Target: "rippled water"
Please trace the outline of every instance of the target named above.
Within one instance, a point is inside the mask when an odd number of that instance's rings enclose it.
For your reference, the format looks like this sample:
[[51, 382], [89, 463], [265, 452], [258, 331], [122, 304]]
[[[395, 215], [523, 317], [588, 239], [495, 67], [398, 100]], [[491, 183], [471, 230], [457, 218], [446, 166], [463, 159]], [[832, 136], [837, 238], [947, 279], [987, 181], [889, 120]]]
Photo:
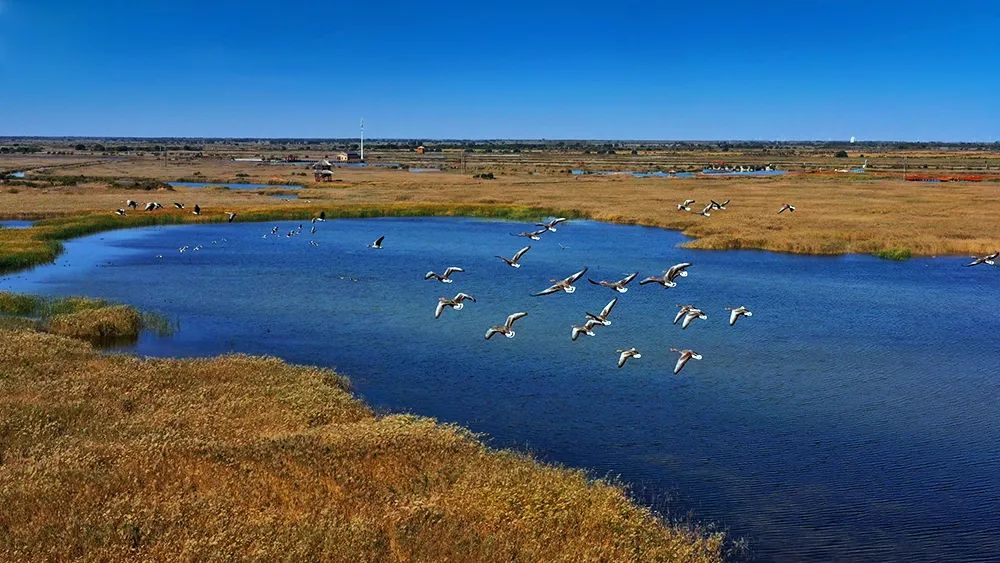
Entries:
[[[863, 256], [809, 257], [749, 251], [713, 252], [682, 250], [677, 232], [575, 221], [536, 241], [517, 272], [492, 256], [512, 254], [526, 240], [508, 236], [528, 225], [461, 219], [371, 219], [320, 223], [314, 248], [307, 236], [262, 238], [273, 224], [196, 225], [110, 232], [70, 242], [58, 263], [0, 280], [0, 289], [99, 296], [164, 313], [180, 326], [173, 338], [145, 335], [134, 349], [142, 355], [192, 356], [234, 351], [277, 355], [295, 362], [335, 367], [350, 376], [361, 396], [378, 408], [429, 415], [488, 433], [492, 445], [528, 448], [544, 459], [589, 469], [595, 476], [620, 475], [641, 500], [676, 515], [714, 522], [747, 539], [761, 560], [985, 560], [1000, 554], [1000, 342], [1000, 268], [963, 268], [958, 257], [891, 262]], [[648, 275], [682, 259], [695, 263], [676, 289], [633, 285], [595, 337], [570, 342], [570, 327], [616, 294], [584, 282], [574, 295], [528, 296], [587, 264], [594, 278], [617, 278], [634, 270]], [[529, 312], [512, 339], [483, 340], [484, 330], [518, 309]], [[684, 331], [671, 324], [676, 303], [695, 303], [710, 315]], [[471, 292], [480, 301], [432, 319], [437, 296]], [[671, 346], [692, 348], [705, 356], [673, 377]], [[422, 280], [423, 273], [453, 265], [466, 267], [450, 286]], [[617, 370], [615, 348], [637, 346], [644, 356]], [[724, 307], [744, 304], [755, 314], [728, 327]], [[385, 233], [385, 249], [373, 252], [365, 245]], [[182, 245], [203, 249], [178, 253]]]

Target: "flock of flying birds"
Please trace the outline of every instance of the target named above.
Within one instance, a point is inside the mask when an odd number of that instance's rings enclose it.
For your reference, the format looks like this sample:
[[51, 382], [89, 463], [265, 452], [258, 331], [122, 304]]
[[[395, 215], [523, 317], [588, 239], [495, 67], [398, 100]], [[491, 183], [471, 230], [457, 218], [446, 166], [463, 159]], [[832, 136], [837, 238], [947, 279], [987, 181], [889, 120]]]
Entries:
[[[595, 330], [612, 324], [611, 315], [619, 299], [616, 295], [599, 313], [586, 312], [582, 324], [571, 325], [570, 340], [575, 341], [582, 336], [595, 336]], [[645, 277], [639, 281], [639, 285], [655, 284], [667, 288], [676, 287], [680, 278], [687, 277], [691, 262], [682, 262], [667, 268], [662, 274]], [[531, 295], [537, 297], [561, 293], [572, 294], [577, 290], [575, 284], [585, 276], [588, 270], [584, 268], [563, 279], [553, 279], [548, 287]], [[485, 339], [489, 340], [498, 335], [513, 339], [516, 333], [514, 327], [516, 322], [527, 316], [528, 312], [520, 311], [509, 315], [503, 323], [489, 327], [485, 333]], [[679, 304], [673, 323], [686, 330], [694, 321], [708, 319], [705, 311], [690, 304]], [[476, 298], [468, 293], [460, 292], [453, 297], [439, 297], [434, 313], [435, 319], [440, 318], [446, 309], [458, 311], [463, 309], [465, 302], [476, 302]], [[598, 280], [587, 278], [589, 284], [610, 289], [619, 294], [627, 293], [632, 282], [637, 279], [639, 272], [634, 272], [618, 280]], [[542, 235], [557, 231], [557, 226], [567, 221], [567, 218], [556, 218], [544, 223], [537, 224], [538, 230], [510, 234], [534, 241], [541, 240]], [[462, 267], [450, 266], [440, 273], [431, 271], [424, 275], [425, 280], [448, 284], [453, 283], [453, 275], [464, 272]], [[703, 356], [694, 350], [671, 348], [678, 356], [673, 373], [678, 374], [690, 360], [701, 360]], [[532, 249], [530, 245], [519, 249], [510, 257], [496, 256], [513, 270], [520, 268], [522, 259]], [[620, 369], [631, 359], [638, 359], [643, 356], [636, 347], [615, 350], [618, 355], [617, 365]], [[752, 317], [752, 312], [743, 305], [730, 308], [729, 323], [733, 327], [741, 317]], [[728, 201], [715, 205], [712, 209], [725, 209]], [[688, 207], [693, 201], [688, 200], [677, 208]], [[381, 248], [381, 238], [371, 248]]]
[[[595, 328], [611, 325], [610, 315], [618, 301], [616, 296], [597, 314], [586, 312], [583, 324], [571, 326], [570, 340], [575, 341], [581, 336], [595, 336]], [[676, 287], [679, 279], [688, 276], [688, 269], [693, 265], [689, 262], [682, 262], [669, 267], [660, 274], [646, 277], [639, 281], [640, 285], [655, 284], [667, 288]], [[563, 279], [552, 279], [552, 285], [532, 295], [536, 297], [561, 293], [573, 294], [576, 290], [575, 284], [589, 271], [586, 267]], [[708, 319], [706, 312], [690, 304], [680, 304], [672, 323], [686, 330], [694, 321]], [[439, 319], [446, 309], [461, 311], [466, 301], [476, 302], [476, 297], [460, 291], [453, 297], [439, 297], [434, 313], [435, 319]], [[499, 334], [509, 338], [515, 338], [514, 324], [529, 314], [523, 311], [510, 314], [503, 324], [491, 326], [485, 333], [486, 341]], [[555, 218], [543, 223], [536, 224], [537, 230], [510, 234], [538, 242], [544, 234], [557, 231], [557, 226], [567, 221], [567, 218]], [[620, 294], [628, 293], [628, 285], [638, 277], [638, 271], [618, 280], [595, 280], [587, 277], [589, 283], [610, 289]], [[452, 275], [464, 272], [462, 267], [449, 266], [441, 274], [429, 270], [423, 279], [446, 284], [453, 283]], [[703, 356], [694, 350], [669, 348], [679, 356], [672, 373], [678, 374], [691, 359], [701, 360]], [[495, 256], [511, 268], [520, 269], [522, 258], [533, 248], [529, 245], [519, 249], [511, 257]], [[729, 325], [734, 326], [741, 317], [751, 317], [753, 313], [744, 305], [726, 308], [729, 312]], [[620, 369], [631, 359], [642, 358], [638, 348], [617, 349], [618, 357], [617, 365]], [[980, 257], [973, 256], [973, 261], [964, 265], [968, 267], [984, 264], [996, 267], [1000, 251]], [[731, 200], [720, 202], [712, 200], [697, 214], [707, 217], [714, 211], [724, 211]], [[138, 210], [138, 202], [128, 199], [125, 208], [116, 209], [115, 215], [126, 216], [129, 210]], [[676, 207], [678, 211], [692, 212], [693, 199], [686, 199]], [[153, 212], [164, 207], [158, 202], [150, 201], [142, 208], [146, 212]], [[312, 219], [311, 234], [317, 233], [315, 223], [326, 221], [325, 211]], [[384, 234], [367, 246], [371, 249], [383, 249]], [[777, 213], [795, 212], [795, 206], [785, 202]], [[284, 236], [291, 237], [302, 233], [303, 226], [297, 228], [291, 230]], [[238, 215], [234, 212], [225, 212], [228, 222], [232, 223]], [[201, 207], [196, 204], [191, 211], [195, 215], [201, 215]], [[279, 236], [279, 227], [275, 226], [270, 232], [270, 236]], [[185, 204], [174, 202], [174, 208], [185, 209]], [[315, 240], [310, 240], [310, 245], [319, 246]], [[186, 246], [179, 249], [182, 253], [188, 250]]]

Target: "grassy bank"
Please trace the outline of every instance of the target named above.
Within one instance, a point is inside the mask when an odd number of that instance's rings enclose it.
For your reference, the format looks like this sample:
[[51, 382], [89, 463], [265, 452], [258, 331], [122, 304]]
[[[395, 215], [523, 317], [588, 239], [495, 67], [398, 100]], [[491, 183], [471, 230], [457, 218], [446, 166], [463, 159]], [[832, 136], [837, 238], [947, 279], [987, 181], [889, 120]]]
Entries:
[[[0, 273], [28, 268], [53, 261], [61, 253], [63, 240], [116, 229], [188, 223], [219, 223], [228, 220], [223, 210], [206, 210], [198, 217], [189, 212], [161, 211], [153, 213], [134, 212], [123, 218], [109, 213], [91, 213], [41, 220], [30, 229], [0, 229]], [[460, 216], [530, 221], [557, 214], [560, 210], [538, 207], [450, 204], [397, 204], [375, 205], [304, 205], [289, 204], [280, 206], [239, 209], [237, 221], [309, 220], [323, 210], [331, 218], [415, 217], [420, 216]], [[563, 216], [578, 217], [583, 214], [578, 211], [571, 211]]]
[[33, 331], [0, 329], [0, 504], [0, 560], [210, 559], [396, 561], [719, 561], [722, 538], [667, 524], [629, 501], [621, 489], [606, 483], [589, 481], [580, 472], [541, 465], [518, 453], [489, 450], [464, 429], [413, 416], [377, 416], [348, 393], [346, 381], [331, 371], [287, 365], [276, 359], [235, 356], [197, 360], [157, 360], [100, 354], [78, 340]]
[[75, 338], [102, 345], [135, 341], [144, 328], [162, 333], [169, 332], [169, 327], [164, 319], [148, 313], [142, 313], [132, 307], [110, 303], [102, 300], [76, 297], [64, 298], [49, 298], [5, 292], [0, 292], [0, 328], [22, 327]]

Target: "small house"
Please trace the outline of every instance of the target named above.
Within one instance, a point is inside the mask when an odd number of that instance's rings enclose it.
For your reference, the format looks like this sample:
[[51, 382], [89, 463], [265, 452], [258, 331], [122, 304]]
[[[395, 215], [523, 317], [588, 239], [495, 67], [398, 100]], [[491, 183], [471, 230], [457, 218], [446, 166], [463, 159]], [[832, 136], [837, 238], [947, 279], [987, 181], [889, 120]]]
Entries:
[[422, 144], [414, 149], [414, 152], [419, 155], [421, 155], [425, 154], [426, 150], [426, 149]]
[[336, 160], [339, 162], [360, 162], [361, 160], [359, 153], [352, 151], [341, 151], [336, 156]]
[[317, 182], [332, 182], [334, 178], [334, 174], [332, 170], [315, 170], [314, 173], [314, 180]]
[[332, 171], [333, 166], [327, 159], [323, 159], [318, 161], [312, 165], [312, 169], [317, 172], [320, 171]]

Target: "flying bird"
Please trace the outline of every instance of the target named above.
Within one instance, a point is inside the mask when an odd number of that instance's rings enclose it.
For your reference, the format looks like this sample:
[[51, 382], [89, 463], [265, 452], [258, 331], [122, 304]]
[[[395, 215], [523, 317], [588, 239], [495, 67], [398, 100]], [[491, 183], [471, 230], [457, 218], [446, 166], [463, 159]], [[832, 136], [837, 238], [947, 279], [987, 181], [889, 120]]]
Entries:
[[451, 299], [444, 297], [439, 298], [434, 315], [436, 319], [440, 317], [445, 308], [451, 308], [457, 311], [462, 310], [464, 306], [463, 302], [467, 300], [474, 302], [477, 300], [471, 295], [461, 292]]
[[616, 351], [619, 353], [618, 365], [617, 363], [619, 369], [623, 367], [627, 361], [631, 358], [640, 359], [641, 355], [638, 350], [634, 347], [626, 349], [620, 349]]
[[535, 296], [541, 296], [563, 291], [567, 293], [573, 293], [577, 289], [572, 285], [587, 272], [586, 266], [584, 269], [562, 280], [551, 280], [555, 283], [546, 289], [532, 295]]
[[518, 320], [526, 316], [529, 313], [523, 312], [517, 312], [508, 316], [504, 324], [490, 327], [485, 334], [485, 339], [488, 340], [496, 334], [501, 334], [508, 338], [515, 338], [515, 332], [513, 329], [513, 324]]
[[571, 340], [576, 341], [581, 334], [588, 336], [595, 336], [593, 329], [598, 326], [602, 326], [600, 322], [593, 319], [587, 319], [583, 325], [573, 325], [571, 329]]
[[526, 246], [517, 251], [511, 259], [501, 256], [495, 256], [502, 260], [509, 266], [516, 269], [521, 267], [519, 262], [523, 255], [528, 252], [531, 248], [531, 246]]
[[201, 210], [200, 206], [196, 204], [193, 209], [192, 213], [195, 215], [199, 215], [201, 214]]
[[679, 263], [666, 270], [662, 276], [650, 276], [640, 281], [640, 285], [644, 285], [650, 283], [657, 283], [667, 288], [676, 287], [676, 279], [679, 277], [687, 277], [688, 272], [685, 270], [693, 264], [684, 262], [686, 263]]
[[119, 216], [126, 216], [126, 210], [123, 208], [118, 208], [114, 213]]
[[374, 249], [382, 249], [382, 244], [385, 237], [384, 235], [383, 235], [379, 237], [371, 244], [367, 247]]
[[429, 280], [434, 279], [442, 283], [451, 283], [454, 281], [449, 278], [453, 273], [464, 272], [464, 269], [452, 266], [447, 268], [443, 274], [438, 274], [432, 271], [426, 272], [424, 279]]
[[635, 272], [618, 281], [608, 281], [606, 280], [598, 281], [588, 278], [588, 281], [592, 284], [612, 289], [620, 293], [625, 293], [629, 290], [626, 286], [636, 278], [639, 272]]
[[718, 210], [725, 210], [727, 205], [730, 203], [731, 199], [727, 199], [727, 200], [721, 203], [717, 202], [715, 200], [711, 200], [711, 208]]
[[737, 320], [742, 316], [751, 317], [753, 313], [745, 307], [741, 305], [741, 306], [734, 308], [726, 308], [730, 311], [730, 315], [729, 322], [730, 326], [734, 326]]
[[586, 313], [587, 318], [595, 321], [605, 326], [612, 325], [609, 317], [613, 309], [617, 302], [618, 298], [615, 297], [603, 308], [600, 314]]
[[230, 223], [234, 222], [235, 219], [237, 215], [235, 212], [226, 212], [227, 218], [227, 222]]
[[515, 233], [511, 233], [512, 236], [528, 238], [531, 240], [538, 241], [541, 235], [548, 231], [547, 227], [539, 230], [527, 232]]
[[778, 213], [779, 214], [783, 213], [784, 211], [795, 212], [796, 208], [792, 205], [787, 203], [785, 203], [781, 208]]
[[679, 309], [673, 321], [674, 326], [695, 306], [688, 304], [678, 304]]
[[184, 209], [184, 204], [177, 202], [173, 202], [173, 205], [178, 209]]
[[986, 264], [994, 267], [996, 259], [1000, 256], [1000, 250], [991, 254], [980, 257], [972, 256], [973, 261], [964, 265], [967, 267], [976, 266], [982, 264]]
[[568, 220], [565, 218], [555, 218], [551, 220], [544, 223], [538, 223], [534, 225], [536, 226], [543, 227], [543, 232], [547, 231], [556, 232], [556, 225], [557, 225]]
[[138, 202], [130, 199], [129, 198], [126, 202], [126, 206], [127, 208], [136, 209], [138, 205]]
[[144, 206], [144, 211], [153, 211], [157, 209], [162, 207], [162, 205], [156, 202], [149, 202]]
[[701, 360], [703, 356], [689, 349], [681, 350], [674, 348], [670, 348], [670, 351], [678, 353], [679, 357], [673, 371], [675, 375], [679, 373], [688, 362], [690, 359]]
[[681, 323], [682, 329], [686, 329], [694, 320], [699, 319], [703, 320], [707, 319], [707, 315], [701, 310], [694, 307], [687, 310], [683, 319]]
[[706, 217], [710, 217], [711, 215], [710, 211], [714, 208], [713, 207], [712, 203], [710, 203], [704, 207], [701, 212], [697, 213], [699, 214]]
[[685, 211], [690, 212], [691, 210], [690, 206], [697, 201], [693, 199], [685, 199], [683, 203], [677, 205], [677, 211]]

